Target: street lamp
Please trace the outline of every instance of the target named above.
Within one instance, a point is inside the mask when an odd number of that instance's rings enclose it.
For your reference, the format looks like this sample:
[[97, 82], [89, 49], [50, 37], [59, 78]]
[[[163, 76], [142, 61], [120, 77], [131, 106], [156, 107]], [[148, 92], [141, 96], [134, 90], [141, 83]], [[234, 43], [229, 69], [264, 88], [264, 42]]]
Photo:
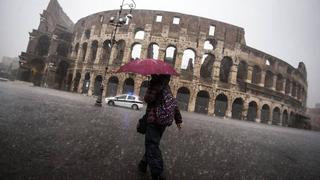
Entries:
[[[119, 26], [120, 27], [121, 27], [126, 24], [129, 19], [132, 19], [132, 10], [136, 8], [136, 4], [134, 0], [131, 0], [131, 3], [125, 3], [125, 0], [122, 0], [122, 5], [121, 3], [120, 8], [116, 17], [112, 16], [109, 21], [109, 24], [113, 26], [114, 26], [114, 28], [111, 35], [111, 39], [110, 48], [112, 49], [113, 46], [116, 42], [116, 34]], [[97, 99], [95, 103], [95, 106], [100, 107], [102, 106], [102, 98], [103, 88], [104, 90], [103, 84], [108, 68], [109, 67], [106, 67], [102, 82], [100, 86], [99, 91], [100, 91], [97, 97]], [[128, 6], [130, 9], [129, 13], [123, 16], [122, 14], [123, 8], [124, 6]]]

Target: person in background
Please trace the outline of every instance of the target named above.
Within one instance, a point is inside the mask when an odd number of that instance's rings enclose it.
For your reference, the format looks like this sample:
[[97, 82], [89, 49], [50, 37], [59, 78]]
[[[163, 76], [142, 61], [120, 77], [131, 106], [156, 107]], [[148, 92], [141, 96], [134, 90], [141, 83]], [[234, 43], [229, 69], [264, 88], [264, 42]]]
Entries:
[[150, 170], [153, 180], [161, 180], [165, 179], [163, 172], [163, 163], [161, 151], [159, 147], [160, 141], [163, 134], [166, 128], [171, 125], [174, 119], [179, 130], [181, 129], [182, 117], [178, 107], [175, 99], [173, 96], [169, 85], [170, 77], [169, 75], [152, 75], [152, 79], [151, 79], [144, 99], [147, 104], [146, 117], [147, 122], [147, 126], [145, 136], [145, 153], [143, 157], [138, 166], [140, 172], [145, 173], [147, 169], [147, 165], [149, 165]]

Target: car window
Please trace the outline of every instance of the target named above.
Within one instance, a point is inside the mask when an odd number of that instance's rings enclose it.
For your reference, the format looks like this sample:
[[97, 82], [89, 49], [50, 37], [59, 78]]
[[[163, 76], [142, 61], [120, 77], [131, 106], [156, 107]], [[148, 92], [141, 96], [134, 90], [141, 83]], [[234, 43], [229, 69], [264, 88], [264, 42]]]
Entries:
[[125, 100], [127, 96], [125, 95], [121, 96], [118, 96], [117, 99], [124, 100]]
[[135, 97], [133, 96], [128, 96], [128, 100], [135, 100]]

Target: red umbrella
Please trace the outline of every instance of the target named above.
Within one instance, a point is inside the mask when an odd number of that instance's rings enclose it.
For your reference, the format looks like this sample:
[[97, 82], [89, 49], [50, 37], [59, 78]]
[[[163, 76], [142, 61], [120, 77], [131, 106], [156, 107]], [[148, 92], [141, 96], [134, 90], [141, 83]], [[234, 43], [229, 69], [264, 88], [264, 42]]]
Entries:
[[133, 60], [130, 62], [120, 67], [120, 69], [116, 72], [118, 73], [122, 72], [129, 73], [135, 73], [140, 74], [145, 76], [147, 75], [158, 74], [163, 74], [174, 75], [178, 76], [179, 75], [172, 66], [161, 60], [149, 59], [140, 59], [138, 60]]

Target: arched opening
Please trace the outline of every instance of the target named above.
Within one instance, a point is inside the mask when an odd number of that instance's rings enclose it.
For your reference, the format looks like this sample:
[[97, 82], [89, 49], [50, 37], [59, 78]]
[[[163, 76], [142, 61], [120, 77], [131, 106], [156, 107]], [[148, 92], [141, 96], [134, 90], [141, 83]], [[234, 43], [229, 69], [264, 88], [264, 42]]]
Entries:
[[188, 106], [190, 97], [190, 93], [189, 89], [185, 87], [182, 87], [178, 89], [176, 99], [178, 103], [179, 109], [183, 111], [188, 111]]
[[257, 85], [261, 83], [261, 68], [259, 66], [255, 65], [253, 68], [252, 77], [252, 82], [253, 84], [257, 84]]
[[289, 127], [293, 127], [294, 125], [295, 119], [296, 117], [294, 113], [292, 111], [290, 114], [288, 125]]
[[127, 78], [124, 82], [122, 93], [125, 94], [133, 94], [134, 92], [134, 80], [131, 78]]
[[35, 59], [31, 60], [30, 64], [32, 77], [32, 81], [35, 86], [40, 86], [42, 81], [44, 68], [45, 66], [45, 62], [44, 64], [43, 60], [39, 59]]
[[44, 35], [42, 36], [38, 39], [38, 42], [36, 48], [36, 54], [40, 56], [44, 56], [48, 54], [50, 45], [50, 40], [48, 36]]
[[214, 66], [215, 56], [212, 54], [204, 54], [203, 58], [202, 59], [202, 64], [200, 70], [200, 77], [204, 80], [208, 80], [209, 82], [212, 78], [213, 64]]
[[229, 81], [229, 79], [231, 68], [233, 64], [232, 59], [229, 57], [224, 57], [221, 62], [220, 69], [219, 78], [221, 82], [228, 83]]
[[57, 89], [61, 89], [65, 83], [64, 81], [68, 70], [69, 65], [70, 64], [65, 61], [61, 61], [58, 66], [57, 71], [56, 69], [55, 80], [56, 85], [57, 83], [56, 87]]
[[199, 91], [197, 95], [195, 107], [195, 112], [200, 113], [207, 114], [208, 112], [208, 106], [210, 97], [208, 92], [206, 91]]
[[138, 30], [135, 34], [135, 38], [133, 39], [136, 39], [143, 40], [145, 35], [145, 32], [142, 30]]
[[107, 84], [106, 97], [110, 97], [115, 96], [117, 95], [117, 91], [119, 82], [118, 78], [114, 76], [113, 76], [111, 77], [110, 77]]
[[266, 125], [269, 121], [270, 117], [270, 109], [268, 105], [266, 104], [262, 106], [261, 113], [261, 123], [266, 123]]
[[103, 79], [101, 75], [97, 75], [99, 76], [96, 76], [95, 80], [94, 89], [94, 95], [99, 95], [103, 92], [100, 92], [100, 90]]
[[165, 55], [164, 61], [173, 66], [174, 67], [176, 59], [177, 51], [176, 47], [174, 46], [168, 46], [166, 50]]
[[242, 118], [243, 105], [243, 101], [242, 98], [236, 98], [233, 103], [232, 106], [232, 117], [233, 119], [237, 119], [241, 120]]
[[252, 101], [249, 103], [247, 115], [247, 120], [249, 121], [253, 121], [253, 123], [256, 119], [257, 115], [257, 111], [258, 107], [256, 102], [254, 101]]
[[75, 58], [79, 57], [78, 56], [79, 48], [79, 43], [77, 43], [75, 47]]
[[98, 46], [98, 41], [96, 40], [92, 42], [91, 49], [91, 62], [94, 62], [96, 58]]
[[266, 72], [265, 79], [265, 88], [271, 88], [273, 85], [273, 73], [271, 71], [267, 70]]
[[154, 43], [151, 43], [148, 47], [148, 51], [147, 58], [158, 59], [159, 57], [159, 49], [160, 49], [158, 44]]
[[136, 60], [141, 58], [141, 54], [142, 46], [140, 43], [136, 43], [132, 45], [131, 52], [131, 60]]
[[181, 65], [181, 69], [189, 71], [193, 71], [194, 64], [195, 58], [196, 55], [194, 50], [190, 49], [186, 49], [183, 53], [182, 61]]
[[111, 49], [112, 51], [111, 46], [111, 41], [109, 40], [105, 40], [103, 44], [103, 49], [101, 58], [101, 62], [106, 63], [104, 64], [108, 64], [110, 59], [111, 53]]
[[277, 91], [282, 91], [283, 90], [283, 86], [284, 80], [282, 75], [280, 74], [277, 75], [276, 88]]
[[281, 116], [279, 107], [275, 107], [273, 111], [273, 115], [272, 124], [275, 125], [279, 125], [280, 123], [280, 116]]
[[220, 94], [216, 97], [215, 102], [215, 108], [214, 112], [215, 116], [223, 117], [225, 116], [228, 105], [228, 100], [227, 96], [223, 94]]
[[216, 42], [214, 39], [209, 39], [205, 41], [203, 45], [203, 49], [208, 50], [213, 50], [215, 48]]
[[67, 57], [68, 53], [68, 45], [65, 43], [60, 43], [57, 48], [57, 54], [58, 56]]
[[245, 61], [240, 61], [239, 66], [238, 64], [237, 78], [237, 82], [240, 83], [245, 82], [245, 81], [247, 78], [248, 65], [247, 64]]
[[86, 57], [87, 49], [87, 43], [83, 43], [82, 48], [82, 54], [81, 61], [83, 61], [84, 62]]
[[79, 85], [81, 77], [81, 73], [79, 71], [78, 73], [77, 71], [76, 76], [74, 80], [74, 83], [73, 92], [77, 92], [78, 90]]
[[297, 87], [295, 82], [293, 82], [292, 87], [292, 92], [291, 93], [293, 97], [296, 97]]
[[82, 92], [83, 94], [87, 94], [89, 89], [90, 83], [90, 74], [88, 71], [85, 75], [85, 80], [84, 78]]
[[149, 81], [143, 81], [140, 87], [140, 89], [139, 96], [143, 98], [144, 97], [146, 92], [149, 85]]
[[116, 52], [118, 53], [115, 53], [114, 64], [117, 65], [121, 65], [121, 64], [123, 60], [125, 49], [125, 47], [126, 45], [124, 40], [119, 40], [116, 44]]
[[297, 98], [300, 99], [301, 97], [301, 86], [299, 84], [297, 87]]
[[283, 111], [282, 120], [282, 125], [284, 126], [288, 126], [288, 114], [287, 110], [285, 110]]

